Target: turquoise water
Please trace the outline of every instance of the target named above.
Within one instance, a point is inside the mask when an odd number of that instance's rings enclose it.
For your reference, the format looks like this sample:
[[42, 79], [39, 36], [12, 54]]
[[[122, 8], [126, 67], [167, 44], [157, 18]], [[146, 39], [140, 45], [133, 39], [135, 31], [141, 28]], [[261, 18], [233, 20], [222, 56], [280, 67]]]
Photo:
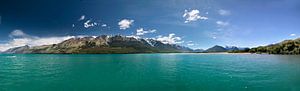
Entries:
[[0, 57], [0, 91], [300, 91], [300, 56], [284, 55], [266, 55], [244, 54], [122, 54], [82, 55], [28, 54], [9, 55], [3, 54]]

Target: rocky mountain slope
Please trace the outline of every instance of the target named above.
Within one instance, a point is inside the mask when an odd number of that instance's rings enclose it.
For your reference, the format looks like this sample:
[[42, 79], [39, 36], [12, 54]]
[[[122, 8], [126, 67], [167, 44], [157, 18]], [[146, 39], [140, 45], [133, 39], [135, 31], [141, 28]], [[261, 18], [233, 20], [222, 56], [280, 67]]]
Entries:
[[118, 35], [110, 37], [106, 35], [101, 35], [103, 36], [93, 37], [73, 38], [62, 42], [57, 44], [40, 46], [31, 47], [27, 46], [19, 47], [10, 49], [4, 52], [5, 53], [43, 53], [64, 54], [77, 54], [84, 53], [82, 54], [88, 53], [86, 54], [117, 53], [158, 53], [179, 52], [189, 52], [193, 51], [192, 49], [185, 47], [177, 45], [171, 44], [163, 44], [162, 42], [152, 39], [138, 39], [131, 37], [126, 37]]

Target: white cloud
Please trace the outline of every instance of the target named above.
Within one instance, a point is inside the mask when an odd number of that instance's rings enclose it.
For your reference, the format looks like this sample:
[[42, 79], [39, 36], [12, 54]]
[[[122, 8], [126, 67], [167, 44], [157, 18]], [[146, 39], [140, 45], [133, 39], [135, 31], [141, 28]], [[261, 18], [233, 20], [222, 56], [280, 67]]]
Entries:
[[84, 27], [87, 28], [91, 27], [96, 26], [99, 24], [95, 22], [91, 22], [91, 20], [87, 20], [84, 24]]
[[12, 31], [9, 36], [9, 37], [13, 38], [14, 37], [28, 37], [28, 35], [21, 30], [17, 29], [13, 31]]
[[[54, 37], [39, 37], [27, 35], [27, 34], [20, 30], [14, 31], [9, 35], [14, 35], [14, 36], [18, 35], [19, 36], [18, 38], [14, 38], [6, 43], [2, 44], [0, 44], [0, 51], [4, 51], [10, 48], [18, 47], [27, 45], [30, 46], [38, 46], [45, 45], [56, 44], [68, 39], [73, 38], [75, 38], [75, 36], [70, 36]], [[24, 36], [25, 35], [27, 36]]]
[[292, 37], [296, 36], [296, 34], [290, 34], [291, 38]]
[[[79, 23], [82, 23], [81, 21], [85, 20], [87, 21], [83, 22], [83, 27], [86, 28], [95, 27], [93, 26], [98, 26], [99, 24], [98, 23], [91, 20], [92, 19], [87, 19], [85, 15], [83, 15], [77, 20], [81, 22]], [[75, 27], [75, 24], [72, 24], [72, 27]], [[103, 25], [101, 25], [103, 28], [104, 23]], [[105, 25], [106, 25], [106, 24], [105, 23]]]
[[225, 16], [231, 15], [231, 12], [228, 10], [226, 10], [220, 9], [218, 12], [220, 15]]
[[194, 46], [196, 44], [190, 43], [186, 45], [190, 46]]
[[120, 29], [124, 30], [128, 28], [131, 28], [129, 27], [133, 24], [134, 20], [125, 19], [121, 20], [118, 24], [119, 25]]
[[81, 21], [85, 19], [85, 15], [83, 15], [77, 20], [80, 21]]
[[137, 33], [135, 34], [139, 36], [149, 33], [155, 33], [157, 30], [154, 29], [150, 30], [147, 31], [142, 28], [140, 28], [136, 30]]
[[128, 37], [138, 39], [142, 38], [141, 37], [136, 35], [128, 35], [130, 36], [125, 36]]
[[104, 27], [107, 27], [107, 24], [103, 24], [100, 26]]
[[219, 21], [218, 21], [215, 23], [219, 26], [217, 27], [224, 27], [229, 25], [229, 22]]
[[187, 46], [194, 46], [199, 45], [197, 44], [192, 41], [188, 41], [187, 44]]
[[194, 10], [190, 10], [192, 11], [185, 10], [185, 12], [183, 16], [184, 19], [185, 17], [185, 23], [191, 22], [192, 21], [196, 21], [200, 19], [201, 20], [207, 20], [208, 18], [204, 16], [200, 16], [200, 11], [196, 9]]
[[214, 36], [214, 37], [211, 38], [216, 39], [218, 38]]
[[218, 31], [223, 31], [227, 29], [230, 29], [230, 23], [228, 22], [220, 21], [216, 21], [217, 26], [218, 30], [217, 28]]
[[176, 37], [174, 33], [172, 33], [167, 36], [161, 36], [163, 35], [157, 36], [156, 40], [160, 41], [165, 44], [179, 44], [185, 42], [183, 41], [182, 40], [180, 37]]

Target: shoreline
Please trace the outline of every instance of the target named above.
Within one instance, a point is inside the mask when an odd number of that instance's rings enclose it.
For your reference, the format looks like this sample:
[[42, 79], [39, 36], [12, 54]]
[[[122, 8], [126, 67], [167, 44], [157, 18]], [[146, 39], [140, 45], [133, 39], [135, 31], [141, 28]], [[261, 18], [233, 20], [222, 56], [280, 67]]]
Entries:
[[17, 54], [18, 55], [29, 54], [46, 55], [50, 55], [48, 54], [53, 55], [105, 55], [109, 54], [107, 55], [111, 54], [115, 55], [116, 54], [246, 54], [261, 55], [290, 55], [288, 54], [276, 54], [260, 53], [262, 54], [254, 53], [237, 53], [221, 52], [205, 53], [188, 52], [168, 52], [170, 53], [166, 52], [161, 52], [163, 53], [0, 53], [0, 55], [6, 54], [7, 55], [13, 55]]
[[232, 53], [222, 52], [208, 53], [200, 53], [186, 52], [172, 52], [168, 53], [167, 52], [163, 53], [0, 53], [1, 54], [45, 54], [45, 55], [49, 54], [53, 54], [56, 55], [54, 54], [69, 55], [84, 54], [256, 54], [254, 53]]
[[234, 53], [222, 52], [215, 52], [213, 53], [197, 53], [200, 54], [256, 54], [254, 53]]

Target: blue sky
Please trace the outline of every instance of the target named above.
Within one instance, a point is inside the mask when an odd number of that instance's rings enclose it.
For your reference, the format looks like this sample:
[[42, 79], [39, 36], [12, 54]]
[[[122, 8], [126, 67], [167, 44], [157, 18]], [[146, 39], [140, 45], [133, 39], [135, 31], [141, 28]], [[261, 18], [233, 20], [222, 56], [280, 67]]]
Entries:
[[104, 34], [113, 35], [120, 34], [126, 36], [137, 36], [143, 38], [152, 38], [164, 41], [167, 43], [174, 43], [194, 48], [201, 48], [205, 49], [214, 45], [231, 46], [252, 47], [274, 43], [287, 39], [294, 39], [300, 36], [300, 1], [298, 0], [146, 0], [63, 0], [27, 0], [25, 1], [15, 0], [0, 1], [0, 14], [1, 18], [0, 31], [0, 50], [8, 47], [24, 45], [30, 42], [37, 43], [31, 45], [44, 44], [39, 42], [46, 40], [50, 43], [57, 43], [50, 38], [57, 40], [66, 39], [72, 36], [82, 36], [80, 35], [95, 36]]

